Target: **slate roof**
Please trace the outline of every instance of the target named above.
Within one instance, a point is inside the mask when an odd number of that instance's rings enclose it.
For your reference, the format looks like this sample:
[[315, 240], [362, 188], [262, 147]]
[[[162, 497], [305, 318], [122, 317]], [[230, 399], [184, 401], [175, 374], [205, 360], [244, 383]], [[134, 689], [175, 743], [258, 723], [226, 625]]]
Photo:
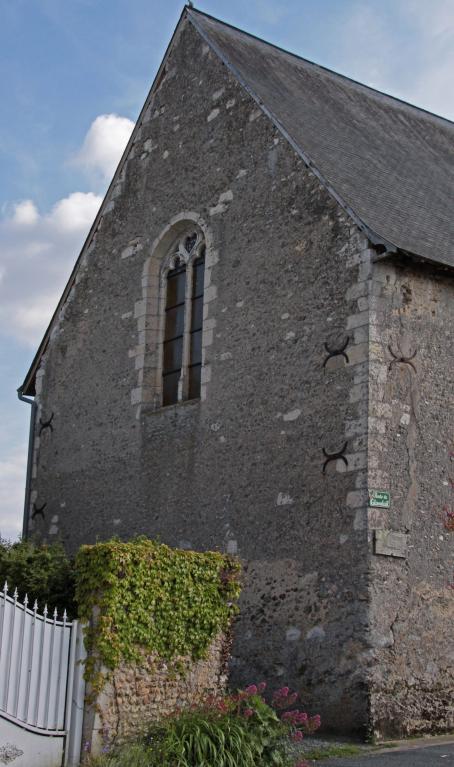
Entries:
[[188, 16], [194, 25], [310, 165], [333, 194], [375, 241], [383, 241], [409, 253], [454, 267], [454, 123], [377, 91], [287, 52], [193, 9], [187, 9]]

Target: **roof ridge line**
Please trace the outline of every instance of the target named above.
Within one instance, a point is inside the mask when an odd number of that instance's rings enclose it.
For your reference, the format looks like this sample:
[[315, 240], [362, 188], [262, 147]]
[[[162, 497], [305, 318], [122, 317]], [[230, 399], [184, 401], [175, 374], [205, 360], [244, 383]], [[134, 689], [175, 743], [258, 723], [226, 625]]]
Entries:
[[454, 120], [443, 116], [405, 100], [362, 82], [302, 56], [286, 49], [267, 40], [205, 12], [198, 9], [193, 6], [186, 5], [185, 8], [189, 15], [195, 12], [222, 25], [271, 47], [282, 53], [286, 54], [335, 76], [387, 98], [438, 120], [442, 120], [450, 125], [454, 126]]
[[262, 111], [271, 121], [305, 163], [326, 190], [374, 245], [383, 245], [388, 252], [396, 252], [398, 249], [396, 245], [370, 228], [342, 197], [324, 176], [310, 156], [298, 143], [285, 128], [280, 121], [244, 79], [240, 73], [209, 35], [199, 24], [192, 14], [193, 9], [186, 6], [188, 17], [198, 32], [232, 73], [240, 84], [259, 106]]

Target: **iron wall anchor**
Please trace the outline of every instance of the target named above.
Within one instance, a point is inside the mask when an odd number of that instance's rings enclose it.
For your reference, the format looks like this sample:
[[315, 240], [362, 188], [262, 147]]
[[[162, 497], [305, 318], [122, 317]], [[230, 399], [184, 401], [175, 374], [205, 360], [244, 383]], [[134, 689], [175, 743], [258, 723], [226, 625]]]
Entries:
[[326, 468], [330, 462], [334, 461], [339, 459], [343, 461], [347, 469], [349, 465], [348, 460], [344, 454], [346, 449], [348, 445], [348, 441], [346, 441], [341, 450], [337, 452], [333, 453], [329, 453], [322, 447], [323, 454], [326, 459], [323, 465], [322, 473], [325, 474], [326, 472]]
[[324, 343], [325, 350], [327, 351], [328, 355], [325, 359], [323, 363], [323, 367], [324, 371], [327, 363], [331, 358], [340, 355], [344, 357], [348, 365], [349, 359], [348, 355], [345, 351], [348, 345], [350, 340], [350, 336], [347, 336], [346, 340], [340, 348], [336, 349], [331, 349], [328, 344], [329, 343]]

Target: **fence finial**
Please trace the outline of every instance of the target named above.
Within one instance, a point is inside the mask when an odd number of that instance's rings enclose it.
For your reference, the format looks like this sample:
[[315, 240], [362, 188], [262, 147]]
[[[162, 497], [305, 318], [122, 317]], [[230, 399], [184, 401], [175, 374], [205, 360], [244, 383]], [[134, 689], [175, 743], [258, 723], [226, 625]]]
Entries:
[[27, 607], [29, 600], [28, 595], [26, 592], [23, 602], [24, 607], [27, 608]]
[[8, 583], [6, 579], [4, 585], [3, 590], [5, 596], [8, 592]]

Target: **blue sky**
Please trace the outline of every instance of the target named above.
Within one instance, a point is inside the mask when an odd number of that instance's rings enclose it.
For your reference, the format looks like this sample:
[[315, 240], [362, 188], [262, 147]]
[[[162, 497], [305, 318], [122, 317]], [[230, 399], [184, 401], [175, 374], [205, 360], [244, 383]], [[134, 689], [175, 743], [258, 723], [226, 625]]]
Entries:
[[[0, 315], [0, 535], [14, 539], [21, 529], [29, 416], [29, 407], [17, 400], [16, 393], [58, 299], [152, 81], [184, 4], [171, 0], [0, 0], [0, 56], [2, 76], [0, 83]], [[454, 120], [454, 0], [258, 0], [201, 0], [198, 8], [319, 63]]]

